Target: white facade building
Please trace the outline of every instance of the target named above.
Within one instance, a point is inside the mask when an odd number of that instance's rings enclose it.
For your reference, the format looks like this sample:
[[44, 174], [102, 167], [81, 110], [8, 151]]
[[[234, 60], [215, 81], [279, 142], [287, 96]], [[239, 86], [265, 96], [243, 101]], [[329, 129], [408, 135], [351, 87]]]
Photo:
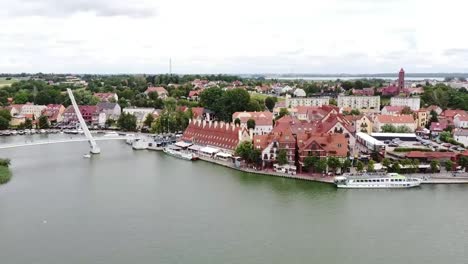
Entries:
[[43, 110], [47, 108], [45, 105], [35, 105], [31, 103], [26, 103], [28, 104], [24, 104], [21, 109], [20, 114], [26, 116], [33, 115], [36, 119], [40, 117], [42, 113]]
[[458, 142], [464, 144], [466, 147], [468, 144], [468, 130], [457, 129], [454, 133], [454, 139]]
[[340, 108], [344, 108], [348, 107], [354, 109], [371, 109], [380, 110], [380, 96], [338, 96], [337, 105]]
[[454, 118], [454, 124], [456, 128], [468, 128], [468, 116], [462, 115], [456, 115]]
[[149, 114], [154, 114], [152, 113], [156, 110], [153, 108], [125, 108], [121, 111], [124, 113], [131, 114], [137, 117], [137, 127], [142, 127], [144, 121]]
[[293, 93], [295, 97], [306, 97], [306, 92], [302, 89], [298, 88], [293, 92], [295, 93]]
[[288, 108], [294, 108], [298, 106], [316, 106], [329, 105], [330, 97], [301, 97], [291, 98], [290, 96], [286, 95], [285, 102], [285, 107]]
[[421, 99], [418, 97], [392, 97], [390, 103], [391, 106], [402, 106], [404, 107], [409, 106], [412, 111], [416, 111], [420, 109], [420, 107]]

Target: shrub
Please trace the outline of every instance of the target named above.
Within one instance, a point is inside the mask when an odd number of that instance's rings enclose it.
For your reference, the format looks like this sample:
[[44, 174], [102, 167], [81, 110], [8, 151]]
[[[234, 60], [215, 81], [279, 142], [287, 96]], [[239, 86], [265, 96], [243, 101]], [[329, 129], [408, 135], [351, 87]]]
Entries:
[[4, 184], [8, 182], [11, 178], [11, 172], [9, 168], [5, 166], [0, 166], [0, 184]]
[[9, 167], [10, 163], [10, 159], [0, 159], [0, 166]]

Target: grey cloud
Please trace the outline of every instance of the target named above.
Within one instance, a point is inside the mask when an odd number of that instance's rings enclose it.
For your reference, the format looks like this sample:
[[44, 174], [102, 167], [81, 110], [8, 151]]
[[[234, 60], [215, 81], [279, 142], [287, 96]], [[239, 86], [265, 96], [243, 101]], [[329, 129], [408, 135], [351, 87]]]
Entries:
[[67, 16], [82, 12], [92, 12], [99, 16], [109, 17], [116, 16], [124, 16], [136, 18], [141, 18], [155, 16], [156, 12], [154, 6], [147, 1], [143, 1], [97, 0], [24, 0], [20, 0], [11, 5], [5, 10], [2, 12], [10, 16], [31, 16], [54, 17], [58, 17]]

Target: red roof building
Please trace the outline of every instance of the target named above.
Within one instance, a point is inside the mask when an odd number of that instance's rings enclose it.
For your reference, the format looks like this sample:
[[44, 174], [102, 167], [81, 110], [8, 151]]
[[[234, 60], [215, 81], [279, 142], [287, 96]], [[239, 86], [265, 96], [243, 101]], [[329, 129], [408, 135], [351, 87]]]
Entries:
[[[97, 106], [85, 105], [79, 105], [78, 107], [83, 118], [85, 122], [91, 124], [96, 122], [98, 117], [99, 111], [98, 107]], [[70, 106], [66, 108], [63, 114], [63, 123], [70, 125], [74, 125], [78, 123], [79, 123], [79, 121], [74, 109], [71, 105]]]
[[181, 139], [199, 145], [216, 147], [230, 152], [234, 152], [237, 146], [241, 141], [250, 140], [250, 136], [246, 128], [223, 122], [212, 122], [197, 120], [190, 120], [188, 127], [186, 128]]
[[245, 112], [235, 112], [232, 116], [232, 120], [240, 119], [240, 125], [247, 128], [247, 122], [251, 119], [255, 121], [254, 135], [255, 134], [265, 134], [270, 133], [273, 127], [273, 115], [272, 113], [268, 111], [258, 112], [247, 112], [243, 111]]
[[168, 97], [169, 95], [168, 91], [163, 87], [148, 87], [145, 92], [147, 95], [152, 92], [156, 92], [157, 93], [159, 98], [164, 99]]
[[332, 157], [346, 158], [348, 155], [348, 141], [343, 134], [318, 134], [304, 133], [297, 136], [298, 143], [299, 162], [303, 164], [304, 159], [309, 156], [324, 157], [334, 156]]
[[63, 113], [65, 112], [65, 108], [63, 105], [59, 104], [50, 104], [45, 107], [48, 107], [43, 110], [42, 115], [43, 115], [47, 117], [49, 122], [52, 123], [54, 123], [61, 122], [63, 118]]

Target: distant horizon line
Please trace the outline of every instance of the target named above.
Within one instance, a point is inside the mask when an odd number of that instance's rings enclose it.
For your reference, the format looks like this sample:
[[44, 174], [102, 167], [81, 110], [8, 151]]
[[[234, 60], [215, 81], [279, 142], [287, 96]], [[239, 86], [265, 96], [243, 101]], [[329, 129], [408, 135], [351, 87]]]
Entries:
[[[222, 75], [245, 76], [256, 76], [260, 77], [275, 76], [307, 77], [331, 77], [329, 76], [338, 77], [361, 77], [398, 76], [398, 72], [364, 73], [352, 74], [354, 73], [220, 73], [222, 72], [214, 73], [166, 73], [168, 72], [160, 73], [131, 73], [127, 72], [111, 73], [71, 72], [34, 72], [36, 73], [28, 72], [1, 72], [0, 76], [5, 75], [37, 75], [41, 74], [46, 75], [198, 75], [202, 76], [213, 75]], [[413, 76], [415, 77], [419, 76], [423, 77], [428, 76], [447, 77], [468, 76], [468, 72], [412, 72], [405, 72], [405, 76]]]

